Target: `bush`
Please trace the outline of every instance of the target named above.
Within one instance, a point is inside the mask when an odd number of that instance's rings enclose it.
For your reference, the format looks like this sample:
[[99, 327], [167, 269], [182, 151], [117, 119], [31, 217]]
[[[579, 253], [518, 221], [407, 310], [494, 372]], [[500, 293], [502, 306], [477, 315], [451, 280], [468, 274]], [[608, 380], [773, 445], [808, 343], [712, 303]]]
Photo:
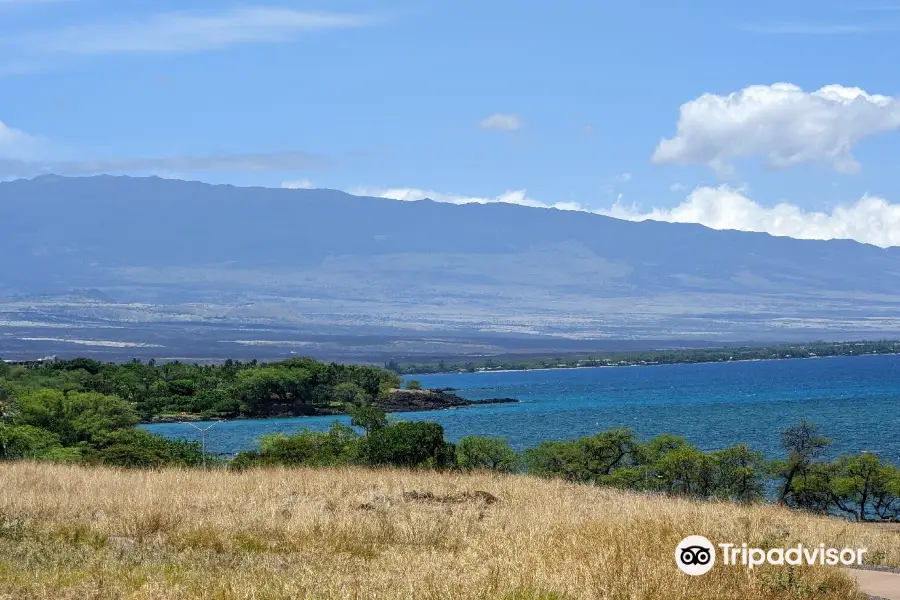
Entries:
[[38, 459], [42, 461], [73, 464], [82, 462], [83, 456], [80, 449], [72, 447], [60, 447], [48, 448]]
[[860, 521], [891, 518], [900, 518], [900, 471], [895, 466], [883, 462], [876, 456], [866, 453], [856, 455], [845, 455], [827, 463], [810, 462], [804, 474], [793, 479], [787, 494], [796, 505], [811, 511], [829, 514], [842, 514]]
[[386, 465], [410, 468], [414, 467], [445, 468], [452, 466], [455, 460], [453, 445], [445, 441], [443, 427], [436, 423], [426, 422], [400, 422], [370, 432], [368, 436], [360, 440], [359, 460], [364, 464], [373, 466]]
[[456, 447], [456, 461], [459, 468], [466, 470], [482, 469], [508, 473], [512, 473], [521, 470], [521, 461], [519, 455], [509, 446], [508, 441], [504, 438], [472, 436], [468, 436], [461, 439]]
[[717, 469], [717, 475], [716, 496], [744, 503], [759, 501], [764, 497], [764, 476], [766, 469], [766, 461], [761, 453], [752, 451], [745, 445], [739, 445], [712, 453]]
[[258, 451], [244, 451], [239, 453], [229, 461], [228, 466], [229, 469], [240, 471], [252, 468], [263, 466], [266, 464], [264, 460]]
[[10, 423], [16, 420], [19, 415], [19, 405], [17, 397], [12, 391], [8, 389], [0, 381], [0, 423], [6, 422]]
[[[336, 422], [328, 432], [316, 432], [307, 430], [291, 436], [282, 434], [268, 435], [260, 438], [258, 455], [260, 463], [272, 465], [329, 466], [348, 464], [356, 458], [359, 436], [351, 429]], [[241, 460], [246, 462], [251, 457], [247, 456]]]
[[629, 429], [614, 429], [596, 435], [567, 442], [544, 442], [525, 451], [525, 463], [528, 472], [539, 476], [564, 478], [570, 481], [609, 485], [623, 488], [696, 498], [713, 498], [730, 499], [740, 502], [752, 502], [762, 498], [766, 463], [762, 455], [744, 446], [737, 446], [710, 453], [704, 452], [688, 444], [683, 438], [670, 435], [661, 435], [643, 444], [637, 443]]
[[611, 430], [569, 442], [543, 442], [536, 446], [525, 451], [524, 458], [528, 472], [536, 475], [548, 477], [561, 477], [569, 481], [600, 484], [605, 483], [612, 483], [611, 478], [615, 471], [635, 465], [637, 445], [631, 430], [622, 428]]
[[105, 437], [97, 449], [89, 451], [86, 455], [86, 460], [91, 463], [128, 468], [154, 468], [175, 466], [186, 467], [195, 467], [203, 464], [203, 454], [200, 443], [180, 440], [172, 440], [137, 429], [114, 432]]
[[20, 401], [21, 413], [19, 419], [20, 423], [47, 430], [58, 436], [63, 446], [73, 446], [79, 444], [94, 445], [110, 432], [132, 429], [137, 425], [138, 419], [134, 409], [126, 402], [117, 397], [92, 392], [86, 393], [65, 393], [61, 391], [49, 389], [42, 389], [23, 395]]
[[28, 425], [14, 426], [0, 422], [0, 459], [6, 460], [27, 459], [39, 460], [44, 458], [51, 452], [61, 447], [59, 438], [49, 431]]
[[385, 413], [375, 405], [369, 404], [364, 404], [359, 406], [355, 406], [350, 409], [351, 421], [351, 426], [363, 428], [367, 435], [371, 432], [388, 426]]
[[405, 387], [410, 390], [422, 390], [422, 383], [418, 380], [412, 379], [407, 381]]

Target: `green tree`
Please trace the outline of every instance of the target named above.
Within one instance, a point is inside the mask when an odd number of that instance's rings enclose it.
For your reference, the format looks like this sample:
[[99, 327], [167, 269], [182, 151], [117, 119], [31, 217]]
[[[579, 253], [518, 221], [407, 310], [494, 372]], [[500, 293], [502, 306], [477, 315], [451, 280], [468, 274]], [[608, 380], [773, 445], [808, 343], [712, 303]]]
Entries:
[[196, 467], [202, 465], [203, 459], [200, 443], [194, 441], [172, 440], [138, 429], [123, 429], [111, 433], [103, 438], [95, 449], [89, 450], [85, 457], [90, 463], [129, 468], [154, 468], [178, 466], [183, 467]]
[[63, 446], [74, 446], [82, 443], [90, 445], [95, 444], [114, 431], [134, 428], [139, 421], [132, 406], [117, 397], [92, 392], [63, 394], [60, 390], [40, 389], [23, 395], [20, 401], [21, 407], [20, 423], [48, 430], [58, 436]]
[[526, 472], [530, 474], [542, 477], [558, 477], [573, 482], [587, 482], [592, 480], [593, 475], [584, 472], [575, 444], [571, 442], [549, 441], [544, 441], [533, 447], [527, 448], [523, 454], [523, 460]]
[[340, 403], [348, 407], [365, 405], [372, 401], [372, 397], [359, 385], [353, 382], [345, 382], [335, 385], [331, 390], [331, 400], [335, 402]]
[[422, 385], [420, 381], [415, 379], [411, 379], [406, 382], [405, 388], [411, 390], [422, 390]]
[[387, 421], [385, 413], [375, 405], [368, 403], [365, 404], [352, 406], [349, 411], [351, 416], [351, 426], [363, 428], [367, 436], [372, 432], [382, 429], [387, 426]]
[[654, 475], [657, 489], [668, 494], [690, 497], [706, 498], [711, 496], [715, 487], [715, 465], [713, 459], [707, 454], [689, 445], [684, 445], [666, 452], [653, 466], [651, 471]]
[[780, 482], [778, 499], [780, 503], [801, 506], [805, 505], [804, 496], [793, 493], [795, 479], [807, 477], [814, 460], [820, 457], [826, 448], [831, 444], [831, 440], [822, 435], [817, 425], [804, 419], [799, 424], [789, 427], [781, 433], [781, 444], [787, 453], [787, 459], [773, 462], [771, 466], [773, 474]]
[[455, 460], [453, 445], [445, 442], [443, 429], [439, 424], [430, 422], [400, 422], [372, 431], [360, 441], [359, 459], [364, 464], [375, 466], [388, 465], [411, 468], [412, 467], [445, 468], [452, 466]]
[[631, 467], [635, 465], [637, 443], [631, 430], [626, 428], [617, 428], [588, 437], [581, 438], [570, 442], [543, 442], [525, 451], [524, 460], [527, 471], [538, 476], [553, 477], [561, 477], [570, 481], [588, 483], [614, 483], [613, 475], [615, 471]]
[[18, 417], [20, 408], [17, 396], [0, 381], [0, 422], [7, 423], [11, 423]]
[[8, 423], [0, 422], [0, 460], [8, 460], [27, 459], [38, 460], [42, 459], [53, 451], [61, 448], [60, 440], [57, 436], [47, 430], [27, 425], [15, 426]]
[[17, 397], [0, 382], [0, 427], [4, 427], [0, 431], [0, 458], [7, 458], [10, 454], [8, 432], [6, 426], [14, 422], [19, 415], [20, 406]]
[[662, 434], [654, 438], [643, 444], [636, 444], [634, 448], [635, 459], [638, 464], [651, 465], [655, 463], [668, 453], [677, 449], [687, 447], [688, 443], [683, 437], [666, 434]]
[[717, 475], [716, 488], [716, 495], [723, 498], [727, 498], [742, 503], [748, 503], [761, 500], [764, 495], [764, 476], [766, 464], [764, 457], [761, 453], [753, 451], [746, 445], [737, 445], [712, 453], [712, 458], [716, 466]]
[[853, 456], [842, 456], [828, 466], [830, 491], [833, 503], [838, 509], [861, 522], [876, 517], [880, 518], [900, 516], [900, 472], [895, 466], [884, 463], [875, 455], [866, 453]]
[[[335, 422], [328, 432], [317, 432], [306, 430], [290, 436], [282, 434], [267, 435], [260, 438], [259, 442], [258, 463], [270, 465], [319, 466], [331, 466], [347, 464], [356, 458], [359, 438], [352, 429]], [[246, 463], [250, 456], [244, 456], [238, 464]]]
[[234, 392], [241, 402], [246, 413], [253, 416], [266, 416], [285, 411], [289, 411], [297, 415], [306, 413], [305, 407], [312, 398], [313, 380], [309, 372], [301, 369], [289, 369], [273, 366], [268, 366], [240, 371], [234, 386]]
[[506, 438], [473, 436], [466, 436], [460, 440], [456, 447], [456, 458], [458, 467], [465, 470], [472, 470], [481, 469], [509, 473], [518, 472], [521, 468], [521, 461], [519, 456], [509, 445]]

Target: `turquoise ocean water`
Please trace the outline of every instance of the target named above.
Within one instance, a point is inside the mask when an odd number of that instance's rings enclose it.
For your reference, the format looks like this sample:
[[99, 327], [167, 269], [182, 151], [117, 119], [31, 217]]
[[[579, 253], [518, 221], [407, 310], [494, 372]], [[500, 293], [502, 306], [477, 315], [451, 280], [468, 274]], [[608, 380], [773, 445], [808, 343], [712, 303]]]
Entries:
[[[496, 397], [520, 398], [521, 403], [470, 407], [441, 411], [396, 414], [393, 419], [432, 420], [443, 425], [448, 439], [456, 440], [465, 435], [505, 436], [519, 450], [544, 440], [566, 440], [618, 426], [632, 427], [642, 438], [662, 433], [680, 434], [701, 448], [709, 450], [744, 442], [770, 456], [778, 456], [778, 431], [804, 418], [816, 421], [835, 442], [831, 453], [865, 451], [880, 452], [885, 459], [900, 465], [900, 356], [864, 356], [839, 358], [677, 365], [416, 376], [427, 387], [455, 387], [461, 396], [475, 400]], [[228, 455], [254, 447], [257, 437], [271, 433], [327, 429], [336, 417], [310, 417], [285, 419], [236, 421], [218, 424], [208, 432], [207, 445], [210, 452]], [[174, 438], [200, 439], [197, 431], [181, 423], [144, 426], [151, 431]]]

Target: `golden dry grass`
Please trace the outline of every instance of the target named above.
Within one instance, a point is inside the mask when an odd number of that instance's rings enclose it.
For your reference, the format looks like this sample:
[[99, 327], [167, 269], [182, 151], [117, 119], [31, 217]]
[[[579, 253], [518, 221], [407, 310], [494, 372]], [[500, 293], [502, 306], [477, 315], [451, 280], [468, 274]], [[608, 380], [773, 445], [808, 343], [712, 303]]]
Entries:
[[[281, 599], [318, 598], [559, 600], [581, 598], [640, 599], [862, 599], [853, 582], [837, 569], [824, 567], [767, 567], [754, 570], [718, 566], [705, 576], [691, 578], [677, 571], [673, 557], [676, 544], [689, 534], [762, 546], [795, 544], [868, 547], [870, 556], [886, 564], [900, 565], [900, 532], [809, 516], [770, 506], [740, 507], [729, 504], [696, 503], [518, 476], [467, 475], [357, 469], [248, 471], [244, 473], [183, 471], [135, 472], [23, 463], [0, 465], [0, 599]], [[493, 505], [464, 493], [479, 490], [493, 494], [500, 500]]]

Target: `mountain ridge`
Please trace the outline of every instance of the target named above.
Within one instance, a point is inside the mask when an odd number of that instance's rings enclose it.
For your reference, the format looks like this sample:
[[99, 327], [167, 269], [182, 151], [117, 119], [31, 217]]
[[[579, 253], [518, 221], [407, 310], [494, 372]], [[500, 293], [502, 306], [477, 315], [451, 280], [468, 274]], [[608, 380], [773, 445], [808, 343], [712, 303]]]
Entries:
[[285, 325], [309, 332], [332, 330], [423, 332], [499, 332], [580, 338], [726, 338], [819, 336], [900, 332], [896, 311], [900, 306], [900, 248], [882, 248], [850, 240], [801, 240], [762, 233], [710, 229], [701, 225], [626, 221], [591, 213], [497, 203], [460, 205], [427, 200], [408, 202], [352, 195], [341, 191], [230, 186], [157, 178], [45, 176], [0, 184], [0, 206], [6, 216], [0, 252], [12, 257], [0, 281], [0, 319], [24, 321], [47, 318], [116, 323], [190, 320]]

